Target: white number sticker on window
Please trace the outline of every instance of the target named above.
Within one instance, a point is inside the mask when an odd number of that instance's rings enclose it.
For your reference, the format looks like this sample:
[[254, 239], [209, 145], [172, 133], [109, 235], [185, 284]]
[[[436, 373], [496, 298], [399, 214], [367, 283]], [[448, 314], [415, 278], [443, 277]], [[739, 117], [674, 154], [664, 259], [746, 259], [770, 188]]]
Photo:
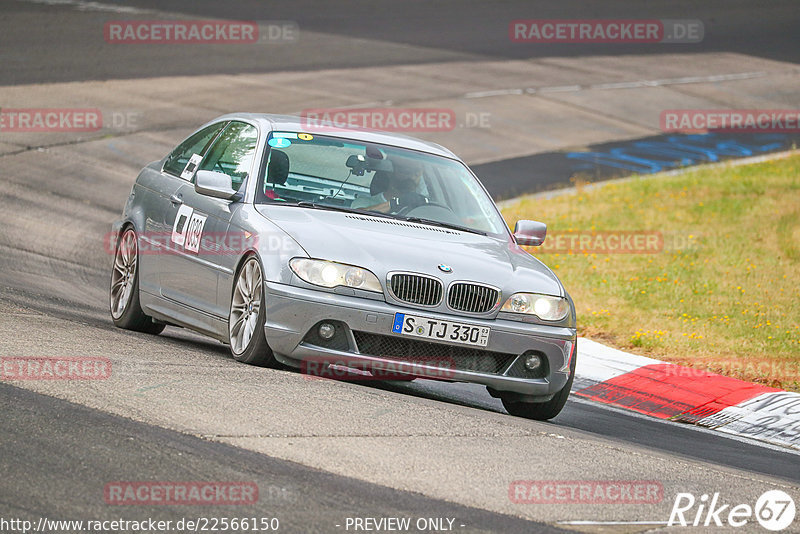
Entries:
[[188, 180], [192, 179], [199, 165], [203, 158], [203, 156], [198, 154], [193, 154], [187, 163], [184, 169], [181, 174], [181, 178]]

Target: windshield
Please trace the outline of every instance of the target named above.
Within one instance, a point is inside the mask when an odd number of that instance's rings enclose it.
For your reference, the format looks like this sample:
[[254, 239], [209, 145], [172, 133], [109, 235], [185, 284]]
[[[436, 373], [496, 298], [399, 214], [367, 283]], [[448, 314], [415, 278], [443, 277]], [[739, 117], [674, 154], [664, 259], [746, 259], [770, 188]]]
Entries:
[[269, 140], [270, 150], [268, 164], [258, 186], [256, 203], [287, 203], [326, 208], [356, 210], [431, 224], [446, 225], [480, 233], [501, 234], [506, 231], [505, 224], [491, 200], [469, 170], [459, 161], [411, 150], [332, 137], [292, 132], [273, 132]]

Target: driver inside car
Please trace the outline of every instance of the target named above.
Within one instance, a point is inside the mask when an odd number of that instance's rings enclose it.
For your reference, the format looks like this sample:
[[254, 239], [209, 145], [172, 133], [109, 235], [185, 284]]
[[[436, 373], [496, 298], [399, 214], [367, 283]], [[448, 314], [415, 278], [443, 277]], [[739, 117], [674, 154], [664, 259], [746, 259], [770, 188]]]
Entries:
[[370, 185], [370, 196], [357, 198], [352, 201], [350, 208], [365, 209], [387, 213], [410, 209], [427, 203], [427, 188], [422, 178], [423, 174], [421, 166], [414, 163], [395, 163], [393, 173], [386, 171], [376, 171]]
[[356, 198], [351, 203], [350, 208], [363, 209], [387, 213], [391, 211], [391, 199], [396, 197], [397, 190], [395, 190], [391, 173], [387, 171], [376, 171], [373, 176], [370, 186], [370, 196]]
[[417, 193], [425, 197], [429, 196], [426, 184], [423, 178], [423, 168], [417, 161], [399, 161], [394, 164], [395, 174], [395, 178], [401, 183], [410, 181], [413, 185], [408, 185], [402, 186], [404, 191]]

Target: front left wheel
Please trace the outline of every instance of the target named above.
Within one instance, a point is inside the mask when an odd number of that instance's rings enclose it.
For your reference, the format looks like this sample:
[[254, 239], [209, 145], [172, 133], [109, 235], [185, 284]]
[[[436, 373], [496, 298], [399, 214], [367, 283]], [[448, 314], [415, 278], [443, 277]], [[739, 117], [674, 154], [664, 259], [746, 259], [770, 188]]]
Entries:
[[152, 318], [146, 315], [140, 306], [139, 291], [138, 249], [136, 232], [131, 226], [124, 230], [119, 239], [116, 246], [109, 294], [110, 298], [110, 310], [113, 322], [117, 327], [156, 335], [162, 332], [165, 327], [164, 323], [155, 323]]
[[275, 358], [267, 342], [264, 329], [265, 319], [265, 312], [262, 267], [256, 255], [250, 255], [244, 261], [237, 272], [233, 289], [229, 318], [229, 343], [233, 357], [238, 361], [254, 365], [276, 368], [280, 365]]

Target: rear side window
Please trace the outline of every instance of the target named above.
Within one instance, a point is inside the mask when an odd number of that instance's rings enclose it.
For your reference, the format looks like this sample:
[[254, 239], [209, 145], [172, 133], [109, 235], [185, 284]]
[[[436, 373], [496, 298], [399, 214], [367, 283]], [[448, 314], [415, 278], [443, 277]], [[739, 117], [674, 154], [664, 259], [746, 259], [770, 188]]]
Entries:
[[195, 154], [204, 155], [211, 143], [228, 122], [221, 122], [209, 126], [192, 135], [175, 148], [167, 158], [163, 168], [164, 171], [176, 176], [180, 177], [191, 157]]

